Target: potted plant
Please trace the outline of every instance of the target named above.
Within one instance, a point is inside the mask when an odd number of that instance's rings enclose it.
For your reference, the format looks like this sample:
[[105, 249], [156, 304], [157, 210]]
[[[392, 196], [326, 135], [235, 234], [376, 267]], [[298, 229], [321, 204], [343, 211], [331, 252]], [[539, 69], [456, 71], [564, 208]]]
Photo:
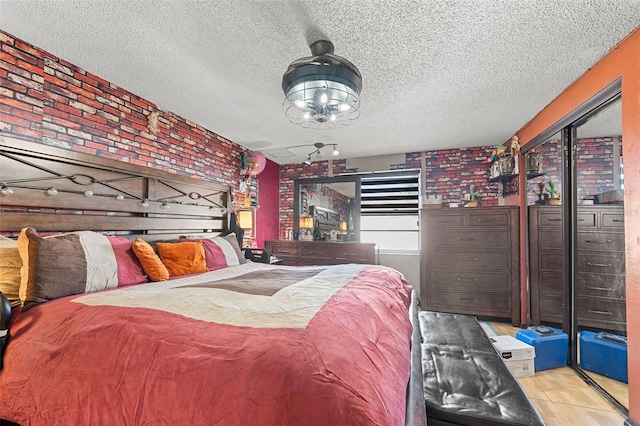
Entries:
[[476, 198], [479, 192], [475, 190], [475, 185], [470, 185], [468, 194], [465, 194], [465, 198], [467, 201], [466, 207], [477, 207], [478, 205], [478, 201]]
[[551, 205], [560, 205], [560, 190], [556, 188], [556, 185], [554, 181], [549, 181], [546, 190], [549, 194], [550, 198], [549, 197], [548, 204]]

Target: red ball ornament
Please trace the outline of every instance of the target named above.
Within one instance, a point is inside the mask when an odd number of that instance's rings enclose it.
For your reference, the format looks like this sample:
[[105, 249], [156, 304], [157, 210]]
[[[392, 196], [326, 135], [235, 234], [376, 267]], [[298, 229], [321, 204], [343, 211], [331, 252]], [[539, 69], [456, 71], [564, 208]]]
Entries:
[[257, 151], [252, 153], [248, 156], [246, 164], [247, 166], [247, 170], [248, 174], [255, 177], [263, 171], [266, 166], [266, 160], [267, 162], [265, 155], [261, 152]]

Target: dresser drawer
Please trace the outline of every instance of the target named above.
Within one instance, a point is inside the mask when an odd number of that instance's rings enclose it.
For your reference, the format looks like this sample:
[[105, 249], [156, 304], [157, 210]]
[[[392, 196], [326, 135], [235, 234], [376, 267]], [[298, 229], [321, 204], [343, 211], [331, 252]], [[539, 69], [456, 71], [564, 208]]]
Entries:
[[561, 229], [562, 225], [562, 213], [560, 209], [554, 209], [554, 211], [538, 211], [538, 224], [539, 228], [554, 228]]
[[466, 288], [471, 290], [502, 291], [509, 291], [512, 285], [510, 274], [505, 272], [480, 273], [472, 271], [442, 271], [430, 270], [428, 275], [429, 285], [435, 287], [442, 287], [459, 289]]
[[477, 292], [435, 289], [429, 288], [427, 294], [427, 310], [444, 311], [467, 312], [479, 315], [500, 316], [510, 316], [511, 308], [511, 299], [509, 293], [497, 293]]
[[612, 275], [592, 273], [579, 273], [576, 280], [577, 294], [581, 296], [594, 296], [618, 299], [622, 299], [626, 298], [625, 275]]
[[539, 238], [538, 243], [540, 249], [562, 249], [562, 233], [560, 229], [556, 230], [540, 230], [538, 234]]
[[369, 249], [368, 247], [354, 247], [336, 246], [333, 250], [333, 254], [335, 259], [340, 261], [340, 263], [375, 263], [375, 253], [373, 248]]
[[551, 271], [562, 272], [562, 250], [546, 250], [540, 252], [538, 257], [539, 261], [538, 268], [542, 271]]
[[580, 210], [577, 214], [577, 226], [578, 230], [584, 230], [594, 228], [596, 228], [596, 221], [597, 213], [593, 212], [580, 212]]
[[285, 244], [271, 244], [268, 248], [271, 254], [277, 257], [283, 258], [290, 257], [298, 257], [298, 246]]
[[545, 295], [540, 297], [540, 321], [562, 323], [562, 296], [555, 296]]
[[301, 246], [301, 255], [303, 258], [305, 257], [317, 259], [331, 259], [332, 255], [331, 251], [331, 247], [326, 246], [322, 245], [316, 246]]
[[540, 288], [541, 294], [552, 296], [562, 296], [562, 271], [554, 272], [550, 272], [546, 271], [540, 273]]
[[510, 234], [508, 230], [482, 231], [476, 230], [444, 229], [432, 230], [428, 244], [432, 247], [445, 247], [468, 248], [490, 249], [505, 248], [510, 248]]
[[588, 233], [584, 232], [582, 233], [578, 233], [577, 240], [577, 246], [578, 250], [605, 251], [621, 251], [620, 255], [622, 256], [625, 249], [625, 236], [621, 233], [607, 233], [603, 232], [599, 233]]
[[602, 228], [617, 229], [624, 230], [624, 213], [623, 211], [619, 213], [615, 212], [603, 212], [601, 217], [602, 219], [602, 225], [601, 223]]
[[590, 253], [578, 252], [576, 263], [578, 272], [585, 272], [603, 274], [613, 274], [624, 275], [625, 271], [625, 264], [624, 257], [620, 254]]
[[584, 297], [578, 297], [576, 309], [579, 323], [580, 325], [582, 320], [587, 321], [593, 325], [601, 323], [599, 327], [606, 328], [606, 323], [611, 322], [618, 323], [622, 323], [626, 321], [626, 300], [607, 299]]
[[471, 252], [467, 251], [437, 250], [429, 250], [428, 255], [429, 270], [437, 270], [448, 269], [455, 270], [490, 271], [511, 270], [510, 256], [510, 252], [506, 251], [491, 252], [479, 250]]
[[464, 227], [464, 215], [463, 211], [458, 213], [438, 214], [433, 214], [429, 216], [428, 226], [429, 228], [438, 229], [442, 227]]
[[506, 228], [510, 226], [510, 216], [507, 212], [487, 214], [470, 212], [469, 215], [469, 227], [496, 228]]

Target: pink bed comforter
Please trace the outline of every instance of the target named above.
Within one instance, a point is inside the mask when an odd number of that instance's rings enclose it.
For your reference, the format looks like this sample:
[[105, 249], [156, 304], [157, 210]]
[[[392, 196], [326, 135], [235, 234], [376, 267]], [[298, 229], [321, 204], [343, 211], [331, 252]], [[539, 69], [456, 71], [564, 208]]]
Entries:
[[404, 425], [406, 388], [410, 372], [410, 347], [411, 323], [407, 313], [412, 289], [397, 271], [380, 266], [340, 265], [329, 267], [294, 268], [249, 264], [161, 283], [153, 283], [54, 300], [13, 316], [4, 367], [0, 374], [0, 419], [31, 425]]

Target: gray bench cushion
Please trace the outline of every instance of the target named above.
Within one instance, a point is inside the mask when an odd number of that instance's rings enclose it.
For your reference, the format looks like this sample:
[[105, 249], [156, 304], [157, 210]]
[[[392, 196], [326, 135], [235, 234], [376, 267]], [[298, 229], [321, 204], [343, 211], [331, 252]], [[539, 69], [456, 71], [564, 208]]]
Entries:
[[475, 317], [471, 316], [423, 311], [419, 315], [422, 338], [422, 364], [425, 400], [427, 408], [428, 424], [445, 425], [449, 424], [474, 426], [493, 425], [541, 425], [545, 424], [529, 399], [497, 353]]

